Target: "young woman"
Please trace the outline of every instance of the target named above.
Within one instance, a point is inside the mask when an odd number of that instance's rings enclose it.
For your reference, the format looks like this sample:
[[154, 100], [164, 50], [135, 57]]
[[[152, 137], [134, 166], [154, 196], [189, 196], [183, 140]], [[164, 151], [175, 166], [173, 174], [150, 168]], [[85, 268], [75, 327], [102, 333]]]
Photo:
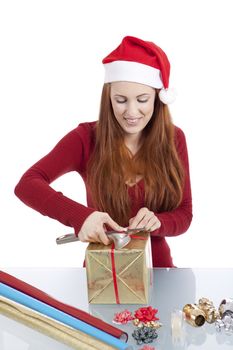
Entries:
[[[83, 123], [69, 133], [57, 144], [53, 150], [29, 169], [22, 177], [15, 189], [15, 193], [24, 203], [43, 214], [74, 228], [75, 233], [82, 242], [102, 242], [107, 246], [110, 242], [105, 232], [108, 225], [115, 230], [121, 230], [126, 227], [132, 228], [143, 227], [151, 233], [153, 267], [170, 267], [174, 266], [165, 236], [174, 236], [184, 233], [188, 228], [192, 219], [192, 203], [187, 148], [183, 131], [172, 123], [167, 105], [171, 96], [168, 86], [169, 82], [170, 66], [167, 56], [156, 44], [133, 37], [127, 36], [122, 41], [120, 45], [103, 60], [105, 71], [105, 82], [103, 87], [99, 117], [99, 121]], [[56, 191], [49, 185], [57, 178], [70, 171], [77, 171], [82, 177], [86, 186], [87, 196], [87, 206], [78, 203]]]

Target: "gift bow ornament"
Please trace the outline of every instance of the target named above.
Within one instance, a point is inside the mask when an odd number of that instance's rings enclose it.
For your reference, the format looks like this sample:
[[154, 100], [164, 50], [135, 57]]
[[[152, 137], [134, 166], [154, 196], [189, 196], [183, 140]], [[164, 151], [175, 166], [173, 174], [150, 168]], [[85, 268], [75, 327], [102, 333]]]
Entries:
[[[131, 241], [131, 237], [130, 234], [135, 233], [137, 233], [145, 230], [144, 226], [141, 228], [127, 229], [124, 231], [116, 231], [114, 230], [110, 231], [106, 231], [106, 233], [110, 239], [114, 242], [115, 249], [121, 249], [127, 245]], [[62, 244], [77, 241], [79, 241], [79, 237], [74, 234], [66, 234], [62, 236], [61, 236], [56, 239], [56, 243], [58, 244]]]

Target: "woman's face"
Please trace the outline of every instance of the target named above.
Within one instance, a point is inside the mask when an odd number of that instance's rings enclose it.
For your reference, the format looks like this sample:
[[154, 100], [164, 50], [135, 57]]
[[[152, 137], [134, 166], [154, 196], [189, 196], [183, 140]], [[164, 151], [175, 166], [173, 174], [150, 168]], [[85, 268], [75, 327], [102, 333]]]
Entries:
[[141, 84], [132, 82], [112, 82], [111, 85], [110, 96], [114, 114], [118, 122], [124, 131], [128, 134], [132, 134], [140, 136], [141, 133], [150, 120], [152, 116], [154, 108], [154, 102], [156, 94], [155, 89], [146, 85]]

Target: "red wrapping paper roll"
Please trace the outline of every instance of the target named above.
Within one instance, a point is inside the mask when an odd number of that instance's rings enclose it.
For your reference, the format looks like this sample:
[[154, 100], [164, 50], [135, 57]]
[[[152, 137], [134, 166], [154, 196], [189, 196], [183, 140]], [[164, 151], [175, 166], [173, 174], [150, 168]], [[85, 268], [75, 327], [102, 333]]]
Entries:
[[124, 341], [127, 341], [128, 337], [127, 333], [105, 322], [100, 319], [95, 317], [84, 311], [67, 304], [61, 302], [55, 299], [51, 296], [37, 288], [5, 272], [0, 271], [0, 282], [1, 282], [26, 294], [53, 307], [70, 315], [111, 335]]

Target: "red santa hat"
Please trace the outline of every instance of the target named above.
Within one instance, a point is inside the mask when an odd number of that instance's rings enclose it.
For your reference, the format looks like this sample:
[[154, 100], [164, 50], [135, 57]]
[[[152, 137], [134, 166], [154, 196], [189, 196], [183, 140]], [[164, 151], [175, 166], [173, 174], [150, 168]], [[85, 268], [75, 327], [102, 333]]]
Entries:
[[138, 38], [130, 36], [125, 36], [120, 45], [102, 60], [105, 70], [105, 83], [120, 81], [134, 82], [144, 84], [156, 88], [161, 89], [159, 93], [159, 98], [164, 104], [168, 104], [174, 101], [175, 97], [175, 93], [169, 87], [170, 63], [164, 51], [152, 42], [142, 40]]

